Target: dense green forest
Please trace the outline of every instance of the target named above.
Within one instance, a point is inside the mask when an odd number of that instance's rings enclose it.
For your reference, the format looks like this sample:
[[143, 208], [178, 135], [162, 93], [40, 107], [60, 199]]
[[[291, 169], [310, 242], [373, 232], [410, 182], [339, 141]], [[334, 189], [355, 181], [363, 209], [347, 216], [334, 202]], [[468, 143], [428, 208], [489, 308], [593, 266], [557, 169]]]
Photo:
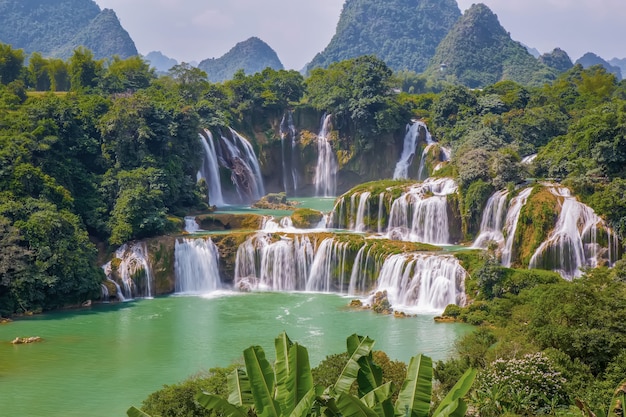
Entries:
[[[25, 53], [0, 44], [0, 315], [52, 309], [98, 297], [103, 276], [97, 257], [125, 241], [177, 231], [186, 212], [208, 210], [206, 187], [195, 180], [200, 161], [198, 134], [204, 127], [234, 126], [248, 131], [290, 108], [307, 108], [319, 113], [332, 112], [339, 121], [333, 150], [350, 149], [357, 153], [375, 150], [388, 132], [402, 132], [411, 117], [426, 121], [437, 139], [453, 148], [453, 159], [438, 175], [453, 176], [459, 182], [462, 213], [467, 236], [475, 233], [485, 201], [494, 190], [511, 187], [529, 177], [557, 179], [568, 186], [608, 222], [623, 242], [626, 237], [626, 83], [597, 65], [585, 70], [578, 64], [552, 82], [534, 87], [503, 80], [478, 91], [452, 84], [423, 94], [411, 94], [422, 81], [406, 72], [394, 73], [383, 61], [368, 55], [314, 70], [306, 80], [298, 72], [267, 69], [249, 77], [241, 71], [225, 83], [210, 83], [203, 71], [181, 64], [159, 79], [141, 58], [96, 60], [89, 50], [79, 49], [66, 61], [33, 55], [25, 66]], [[472, 276], [467, 291], [475, 300], [466, 308], [449, 308], [446, 315], [485, 327], [458, 343], [459, 357], [436, 365], [434, 373], [444, 391], [470, 366], [483, 369], [476, 380], [472, 400], [484, 415], [550, 413], [570, 406], [580, 397], [594, 409], [605, 408], [612, 391], [626, 373], [626, 340], [623, 329], [626, 294], [625, 262], [592, 270], [570, 283], [551, 273], [501, 268], [488, 253], [478, 255], [469, 253], [464, 261]], [[532, 167], [521, 164], [521, 157], [539, 152]], [[521, 379], [529, 390], [527, 395], [517, 385]]]

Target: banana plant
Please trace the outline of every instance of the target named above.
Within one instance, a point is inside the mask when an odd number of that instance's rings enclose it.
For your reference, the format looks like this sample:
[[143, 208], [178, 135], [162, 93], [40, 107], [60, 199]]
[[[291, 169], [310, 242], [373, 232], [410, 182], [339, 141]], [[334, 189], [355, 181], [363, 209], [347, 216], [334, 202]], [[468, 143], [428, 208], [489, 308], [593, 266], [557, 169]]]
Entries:
[[[372, 356], [374, 340], [354, 334], [347, 339], [348, 361], [334, 384], [324, 389], [314, 386], [307, 350], [289, 339], [284, 332], [275, 339], [276, 361], [272, 368], [261, 346], [251, 346], [243, 352], [245, 369], [237, 369], [228, 376], [229, 397], [225, 398], [210, 393], [200, 392], [195, 399], [207, 409], [218, 411], [225, 417], [247, 417], [255, 415], [261, 417], [428, 417], [432, 390], [432, 360], [423, 354], [411, 358], [406, 376], [394, 405], [391, 400], [394, 389], [392, 382], [383, 383], [381, 368], [374, 363]], [[433, 417], [462, 417], [468, 408], [462, 399], [470, 389], [476, 374], [475, 370], [470, 369], [460, 379], [434, 412]], [[134, 407], [127, 411], [128, 417], [150, 417]], [[357, 395], [351, 394], [351, 388], [356, 383]]]
[[579, 399], [574, 400], [576, 405], [582, 412], [585, 417], [622, 417], [626, 415], [626, 380], [624, 380], [616, 389], [612, 398], [611, 399], [608, 410], [606, 412], [603, 410], [592, 410], [587, 403]]
[[245, 370], [237, 369], [229, 376], [228, 381], [230, 394], [227, 400], [219, 396], [204, 392], [199, 393], [196, 397], [197, 401], [206, 408], [221, 412], [226, 417], [248, 417], [250, 411], [261, 417], [304, 417], [309, 415], [318, 391], [314, 387], [308, 355], [306, 348], [292, 342], [284, 332], [275, 339], [276, 361], [273, 369], [265, 355], [264, 350], [259, 346], [252, 346], [243, 351]]

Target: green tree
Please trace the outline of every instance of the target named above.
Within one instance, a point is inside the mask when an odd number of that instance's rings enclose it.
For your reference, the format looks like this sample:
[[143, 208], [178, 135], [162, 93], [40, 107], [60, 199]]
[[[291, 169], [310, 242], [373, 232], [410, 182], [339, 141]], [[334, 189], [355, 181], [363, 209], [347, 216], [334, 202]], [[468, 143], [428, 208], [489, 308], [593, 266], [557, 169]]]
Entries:
[[83, 47], [76, 48], [73, 54], [69, 60], [69, 74], [71, 82], [71, 89], [74, 91], [81, 91], [86, 89], [95, 88], [97, 85], [103, 69], [102, 61], [96, 61], [91, 51]]
[[9, 45], [0, 43], [0, 84], [6, 85], [19, 78], [22, 71], [24, 59], [24, 53], [22, 49], [15, 50]]

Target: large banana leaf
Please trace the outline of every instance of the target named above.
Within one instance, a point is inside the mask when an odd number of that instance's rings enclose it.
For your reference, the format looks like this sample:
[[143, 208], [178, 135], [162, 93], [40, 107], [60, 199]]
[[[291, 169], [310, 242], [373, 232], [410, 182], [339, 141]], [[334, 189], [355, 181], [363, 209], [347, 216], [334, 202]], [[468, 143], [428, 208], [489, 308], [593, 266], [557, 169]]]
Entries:
[[263, 349], [259, 346], [253, 346], [244, 350], [243, 355], [247, 373], [250, 382], [250, 386], [253, 397], [257, 415], [261, 417], [279, 417], [281, 413], [279, 404], [274, 399], [274, 373], [272, 367], [265, 357]]
[[339, 410], [342, 417], [379, 417], [374, 410], [368, 407], [365, 403], [355, 396], [346, 392], [338, 393], [335, 404]]
[[360, 399], [370, 408], [376, 412], [379, 417], [394, 417], [394, 408], [392, 404], [391, 399], [394, 388], [393, 384], [391, 381], [382, 385], [371, 391]]
[[228, 402], [236, 406], [251, 407], [254, 405], [254, 401], [250, 386], [250, 382], [247, 373], [242, 369], [236, 369], [227, 376], [227, 381], [230, 394], [229, 393]]
[[[289, 401], [289, 389], [287, 382], [290, 372], [292, 372], [289, 361], [289, 350], [293, 345], [292, 341], [288, 338], [287, 334], [283, 331], [275, 340], [276, 359], [274, 369], [276, 381], [276, 399], [280, 404], [284, 414], [289, 412], [283, 407], [290, 402], [295, 405], [295, 401]], [[293, 406], [288, 409], [293, 409]]]
[[288, 415], [296, 406], [310, 391], [313, 387], [313, 379], [311, 371], [308, 353], [306, 348], [296, 343], [289, 350], [288, 361], [290, 370], [286, 384], [289, 394], [285, 403], [286, 409], [283, 410], [283, 414]]
[[432, 383], [432, 361], [430, 357], [421, 354], [411, 358], [407, 372], [407, 376], [400, 391], [395, 406], [395, 415], [398, 417], [427, 417], [429, 410], [431, 397]]
[[359, 360], [361, 357], [369, 355], [373, 347], [374, 341], [368, 337], [363, 338], [356, 335], [353, 335], [347, 338], [348, 353], [350, 354], [350, 358], [344, 367], [338, 379], [334, 385], [334, 391], [337, 393], [347, 393], [358, 375], [360, 368]]
[[358, 362], [360, 367], [357, 377], [358, 391], [360, 398], [378, 387], [382, 384], [382, 369], [373, 362], [371, 351], [369, 354], [360, 358]]
[[131, 406], [127, 411], [127, 416], [130, 417], [151, 417], [150, 415], [142, 411], [134, 406]]
[[616, 390], [612, 398], [608, 412], [608, 417], [615, 417], [622, 416], [626, 415], [626, 379]]
[[305, 417], [310, 414], [314, 402], [318, 394], [316, 388], [312, 387], [302, 398], [294, 408], [289, 415], [289, 417]]
[[463, 417], [467, 409], [466, 405], [462, 399], [470, 389], [476, 376], [477, 370], [470, 368], [465, 372], [442, 401], [433, 414], [433, 417]]
[[[195, 397], [196, 401], [201, 405], [207, 409], [216, 411], [224, 417], [248, 417], [247, 411], [239, 407], [232, 404], [222, 397], [204, 392], [200, 392]], [[130, 417], [141, 417], [139, 416], [129, 416]]]

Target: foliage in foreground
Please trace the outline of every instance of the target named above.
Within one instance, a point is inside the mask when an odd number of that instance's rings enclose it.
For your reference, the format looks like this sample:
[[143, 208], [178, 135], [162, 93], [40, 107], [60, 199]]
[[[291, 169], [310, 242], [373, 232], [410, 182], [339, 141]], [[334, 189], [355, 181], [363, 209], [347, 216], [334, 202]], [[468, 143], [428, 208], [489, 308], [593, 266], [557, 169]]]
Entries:
[[[372, 349], [374, 341], [366, 337], [352, 335], [347, 340], [348, 359], [336, 380], [325, 388], [314, 383], [306, 348], [292, 342], [283, 332], [275, 339], [276, 361], [273, 367], [269, 363], [262, 348], [258, 346], [252, 346], [243, 352], [245, 369], [236, 369], [227, 376], [229, 394], [203, 391], [196, 395], [196, 401], [207, 409], [227, 417], [246, 417], [251, 416], [270, 417], [338, 416], [389, 417], [400, 415], [415, 417], [428, 416], [431, 403], [432, 383], [432, 361], [428, 356], [419, 355], [412, 358], [405, 378], [396, 400], [392, 403], [393, 381], [383, 382], [383, 371], [373, 360]], [[433, 416], [463, 416], [468, 407], [463, 399], [471, 387], [476, 372], [470, 369], [456, 383], [434, 412]], [[148, 415], [132, 406], [127, 413], [131, 417]], [[356, 384], [356, 394], [350, 391]]]

